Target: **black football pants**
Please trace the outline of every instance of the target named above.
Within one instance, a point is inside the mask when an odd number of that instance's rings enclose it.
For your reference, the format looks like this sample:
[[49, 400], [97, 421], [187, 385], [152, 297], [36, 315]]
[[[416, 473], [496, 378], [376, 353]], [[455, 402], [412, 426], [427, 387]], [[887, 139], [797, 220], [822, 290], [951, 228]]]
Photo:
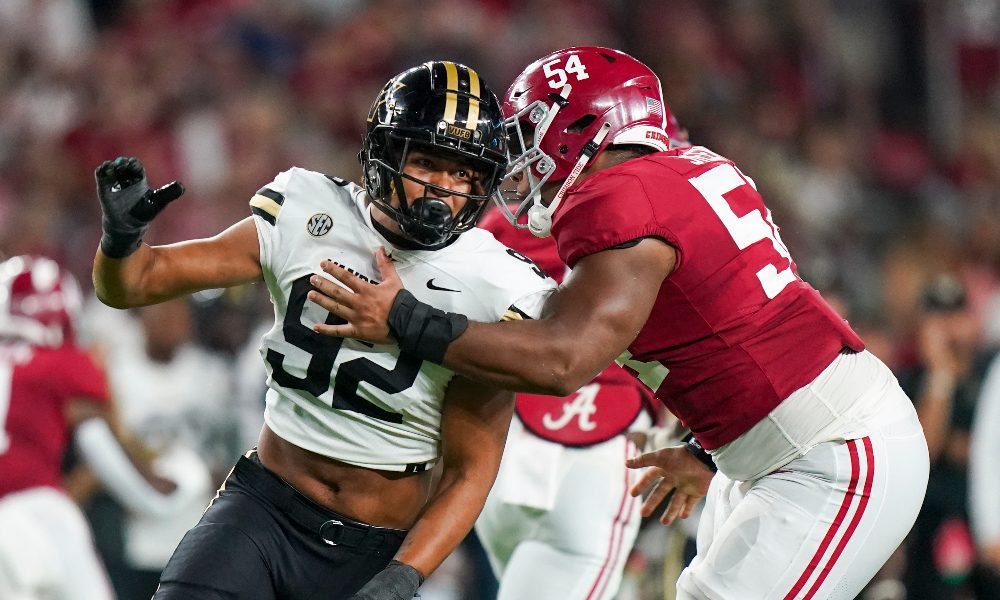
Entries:
[[401, 544], [406, 531], [376, 527], [355, 521], [328, 510], [311, 501], [261, 465], [254, 451], [239, 460], [199, 523], [184, 536], [162, 573], [154, 600], [334, 600], [347, 598], [387, 565]]

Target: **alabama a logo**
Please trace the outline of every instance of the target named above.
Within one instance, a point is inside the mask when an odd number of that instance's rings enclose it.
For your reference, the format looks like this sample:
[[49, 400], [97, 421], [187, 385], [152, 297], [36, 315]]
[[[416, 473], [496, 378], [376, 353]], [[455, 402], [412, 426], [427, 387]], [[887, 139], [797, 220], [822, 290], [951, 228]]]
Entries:
[[544, 414], [542, 422], [545, 427], [550, 430], [558, 430], [567, 426], [573, 419], [577, 419], [577, 425], [581, 431], [592, 431], [598, 425], [591, 418], [597, 410], [595, 400], [600, 388], [600, 384], [587, 384], [578, 391], [572, 401], [566, 402], [562, 405], [563, 411], [561, 415], [554, 417], [552, 412]]

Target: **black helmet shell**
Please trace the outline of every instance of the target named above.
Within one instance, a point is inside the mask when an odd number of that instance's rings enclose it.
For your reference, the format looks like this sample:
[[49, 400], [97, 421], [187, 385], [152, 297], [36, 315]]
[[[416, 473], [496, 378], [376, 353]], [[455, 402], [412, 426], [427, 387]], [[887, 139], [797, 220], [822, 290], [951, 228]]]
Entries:
[[467, 195], [466, 207], [446, 225], [432, 224], [436, 232], [428, 237], [444, 239], [470, 229], [481, 215], [490, 196], [499, 184], [506, 170], [508, 158], [503, 118], [498, 99], [474, 70], [462, 64], [445, 61], [431, 61], [405, 71], [390, 79], [378, 94], [368, 114], [367, 127], [360, 156], [368, 196], [383, 210], [399, 222], [404, 232], [412, 236], [419, 225], [420, 217], [409, 209], [405, 198], [401, 197], [399, 209], [390, 206], [394, 180], [396, 190], [402, 193], [400, 174], [405, 153], [415, 146], [443, 152], [471, 163], [480, 175], [483, 189]]

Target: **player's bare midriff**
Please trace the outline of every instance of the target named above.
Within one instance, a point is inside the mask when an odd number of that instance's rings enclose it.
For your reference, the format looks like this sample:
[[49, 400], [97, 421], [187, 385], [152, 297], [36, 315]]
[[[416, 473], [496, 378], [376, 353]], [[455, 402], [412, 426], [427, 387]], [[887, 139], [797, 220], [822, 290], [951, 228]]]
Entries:
[[316, 503], [345, 516], [376, 526], [407, 529], [413, 525], [428, 496], [432, 479], [430, 470], [417, 474], [375, 470], [348, 464], [302, 449], [282, 439], [265, 425], [258, 441], [258, 457], [263, 465]]

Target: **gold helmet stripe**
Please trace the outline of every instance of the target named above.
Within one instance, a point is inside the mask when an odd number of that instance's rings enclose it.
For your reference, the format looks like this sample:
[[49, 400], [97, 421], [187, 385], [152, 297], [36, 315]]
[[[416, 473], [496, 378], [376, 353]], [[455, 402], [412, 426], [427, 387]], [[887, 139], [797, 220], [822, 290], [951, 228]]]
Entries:
[[446, 94], [446, 101], [443, 119], [450, 124], [454, 124], [456, 117], [458, 101], [458, 95], [453, 92], [459, 90], [459, 82], [457, 66], [454, 62], [443, 61], [446, 72], [446, 89], [449, 90]]
[[480, 107], [480, 103], [478, 99], [481, 93], [480, 84], [480, 80], [477, 72], [471, 69], [467, 69], [469, 77], [469, 89], [471, 96], [469, 99], [469, 112], [466, 122], [468, 129], [476, 129], [479, 117]]

